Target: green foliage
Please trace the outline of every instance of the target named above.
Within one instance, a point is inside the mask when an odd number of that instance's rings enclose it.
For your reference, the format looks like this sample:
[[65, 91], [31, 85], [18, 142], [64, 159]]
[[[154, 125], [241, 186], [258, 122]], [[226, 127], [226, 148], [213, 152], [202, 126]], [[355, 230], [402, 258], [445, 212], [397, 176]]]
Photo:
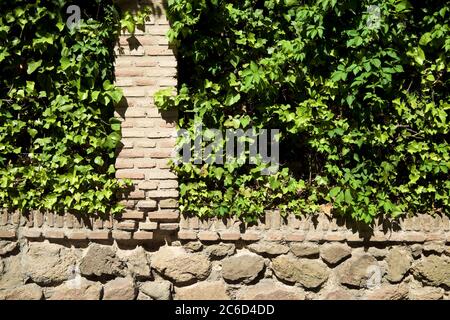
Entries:
[[[114, 105], [122, 99], [122, 93], [112, 83], [114, 79], [114, 45], [122, 27], [128, 27], [133, 20], [129, 14], [123, 16], [111, 1], [101, 0], [85, 2], [54, 0], [41, 1], [7, 0], [0, 4], [0, 69], [2, 73], [0, 87], [0, 206], [12, 210], [51, 210], [55, 212], [71, 211], [92, 214], [118, 213], [122, 208], [116, 201], [117, 192], [128, 185], [128, 181], [119, 181], [114, 178], [114, 168], [115, 150], [121, 138], [119, 121], [114, 118]], [[77, 27], [67, 27], [66, 22], [70, 15], [66, 10], [68, 6], [78, 4], [82, 10], [82, 19]]]
[[[180, 86], [176, 97], [163, 92], [156, 98], [161, 109], [176, 108], [180, 111], [179, 126], [188, 130], [193, 135], [195, 122], [202, 121], [204, 128], [280, 128], [282, 170], [271, 176], [260, 175], [263, 166], [233, 163], [222, 166], [186, 164], [174, 167], [181, 179], [181, 209], [185, 212], [206, 216], [236, 215], [250, 221], [261, 215], [264, 209], [280, 208], [282, 212], [299, 214], [316, 211], [321, 204], [331, 202], [336, 213], [369, 223], [377, 216], [397, 217], [408, 213], [450, 211], [450, 189], [449, 100], [450, 4], [443, 0], [387, 0], [375, 1], [343, 0], [271, 0], [216, 1], [168, 0], [172, 28], [169, 35], [178, 48]], [[367, 9], [368, 5], [378, 5], [381, 18], [373, 24], [367, 23], [374, 20]]]

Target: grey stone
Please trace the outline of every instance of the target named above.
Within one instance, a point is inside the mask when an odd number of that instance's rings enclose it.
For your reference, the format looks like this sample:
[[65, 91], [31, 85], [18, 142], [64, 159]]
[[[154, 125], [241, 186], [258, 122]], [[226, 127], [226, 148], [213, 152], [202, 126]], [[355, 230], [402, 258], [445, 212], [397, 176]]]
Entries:
[[205, 252], [206, 254], [212, 258], [223, 258], [230, 255], [234, 254], [235, 250], [235, 245], [230, 243], [219, 243], [221, 244], [211, 245], [206, 247]]
[[171, 300], [172, 284], [168, 281], [151, 281], [144, 283], [140, 286], [140, 291], [144, 294], [150, 298], [154, 300]]
[[249, 245], [248, 248], [249, 250], [258, 254], [273, 256], [275, 256], [287, 253], [289, 251], [289, 247], [285, 245], [280, 244], [272, 242], [259, 242]]
[[314, 258], [319, 256], [319, 246], [315, 244], [301, 243], [297, 243], [295, 244], [291, 244], [291, 251], [295, 256], [299, 257], [310, 258]]
[[227, 293], [227, 289], [225, 283], [222, 281], [206, 282], [201, 282], [187, 287], [177, 288], [175, 298], [177, 300], [230, 300], [230, 297]]
[[89, 276], [117, 276], [124, 275], [124, 266], [123, 264], [116, 255], [114, 251], [111, 247], [97, 244], [91, 244], [87, 250], [85, 254], [81, 260], [79, 268], [82, 275]]
[[291, 283], [299, 283], [304, 287], [308, 289], [314, 289], [323, 285], [328, 280], [328, 269], [324, 263], [319, 261], [306, 259], [297, 259], [287, 256], [279, 256], [272, 261], [272, 267], [277, 277]]
[[17, 242], [1, 241], [0, 242], [0, 256], [4, 256], [12, 252], [18, 247], [18, 243]]
[[140, 279], [146, 279], [150, 278], [151, 274], [150, 265], [149, 260], [145, 251], [142, 247], [139, 247], [134, 250], [121, 250], [117, 252], [118, 257], [125, 262], [128, 270], [135, 278]]
[[162, 248], [151, 257], [151, 266], [155, 269], [162, 275], [175, 282], [175, 284], [186, 284], [200, 280], [204, 280], [209, 276], [211, 269], [211, 264], [205, 255], [198, 253], [188, 253], [181, 247], [171, 247], [167, 246]]
[[126, 278], [117, 278], [108, 282], [104, 286], [104, 291], [103, 300], [133, 300], [136, 298], [137, 290], [134, 282], [132, 278], [128, 277]]
[[338, 277], [339, 282], [347, 286], [354, 287], [370, 287], [373, 285], [378, 285], [381, 281], [381, 271], [379, 267], [376, 259], [370, 255], [366, 254], [355, 256], [346, 261], [340, 266], [337, 271]]
[[37, 284], [31, 283], [32, 284], [27, 284], [16, 288], [3, 290], [0, 290], [0, 300], [41, 300], [43, 297], [43, 292], [41, 288]]
[[394, 283], [400, 282], [409, 270], [413, 259], [409, 251], [405, 249], [397, 248], [392, 248], [388, 253], [386, 260], [388, 266], [387, 271], [386, 278], [389, 282]]
[[329, 244], [323, 245], [320, 249], [320, 255], [322, 259], [323, 260], [327, 263], [334, 266], [340, 263], [346, 259], [351, 256], [351, 249], [348, 245], [344, 244], [332, 243], [333, 244]]
[[272, 280], [262, 280], [262, 281], [252, 286], [244, 286], [238, 291], [236, 295], [238, 300], [305, 300], [305, 295], [301, 288], [284, 285]]
[[424, 258], [420, 261], [414, 264], [412, 268], [413, 275], [425, 284], [432, 286], [446, 286], [448, 289], [450, 286], [450, 259], [444, 256], [440, 257], [435, 255], [431, 255]]
[[99, 300], [101, 296], [102, 289], [102, 285], [99, 283], [90, 281], [83, 278], [75, 278], [77, 279], [70, 280], [54, 289], [52, 294], [48, 300]]
[[33, 280], [33, 282], [44, 285], [57, 284], [69, 279], [71, 275], [71, 271], [77, 262], [77, 256], [74, 251], [59, 245], [50, 243], [30, 243], [29, 245], [28, 252], [23, 256], [22, 263], [24, 269], [24, 273]]
[[439, 300], [443, 298], [445, 292], [443, 288], [431, 287], [423, 287], [419, 288], [411, 288], [409, 292], [409, 299], [412, 300]]
[[236, 282], [240, 281], [244, 283], [248, 283], [252, 281], [263, 271], [264, 267], [264, 259], [256, 254], [239, 254], [232, 257], [227, 258], [222, 261], [222, 275], [224, 279], [232, 282]]

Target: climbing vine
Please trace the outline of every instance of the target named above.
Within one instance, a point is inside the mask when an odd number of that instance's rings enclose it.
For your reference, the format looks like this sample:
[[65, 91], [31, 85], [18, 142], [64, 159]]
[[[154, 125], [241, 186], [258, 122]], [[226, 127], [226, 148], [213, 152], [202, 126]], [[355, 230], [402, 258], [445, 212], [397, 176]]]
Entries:
[[[119, 121], [114, 118], [114, 107], [122, 98], [122, 93], [114, 85], [114, 46], [121, 29], [127, 29], [132, 33], [137, 25], [144, 21], [146, 10], [136, 16], [122, 11], [111, 1], [104, 0], [86, 1], [40, 0], [31, 1], [16, 0], [7, 0], [0, 3], [0, 69], [2, 73], [0, 80], [0, 207], [12, 210], [51, 210], [55, 212], [71, 211], [86, 214], [118, 213], [122, 208], [117, 202], [116, 194], [129, 183], [114, 179], [114, 167], [115, 151], [121, 138]], [[76, 9], [80, 9], [77, 21]]]
[[156, 100], [161, 109], [175, 108], [180, 112], [179, 127], [187, 130], [194, 137], [196, 122], [207, 128], [227, 129], [280, 128], [281, 169], [274, 175], [261, 175], [265, 165], [231, 162], [221, 165], [210, 163], [195, 164], [191, 162], [173, 165], [181, 180], [180, 210], [203, 217], [235, 215], [249, 221], [255, 220], [267, 209], [279, 208], [283, 214], [316, 212], [321, 204], [331, 203], [335, 213], [370, 223], [378, 216], [393, 217], [422, 212], [450, 212], [450, 143], [449, 126], [450, 104], [449, 98], [450, 6], [446, 0], [346, 0], [342, 1], [332, 0], [168, 0], [172, 28], [169, 35], [178, 52], [179, 72], [179, 86], [175, 97], [167, 90], [159, 93]]

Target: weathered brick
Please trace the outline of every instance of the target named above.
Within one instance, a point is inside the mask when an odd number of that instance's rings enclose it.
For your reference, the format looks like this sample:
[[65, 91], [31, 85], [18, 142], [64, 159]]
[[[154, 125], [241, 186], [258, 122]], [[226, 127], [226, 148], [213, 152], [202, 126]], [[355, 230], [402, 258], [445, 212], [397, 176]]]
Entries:
[[[124, 114], [126, 118], [145, 118], [143, 117], [147, 116], [147, 108], [134, 106], [135, 107], [130, 107], [125, 110], [125, 114]], [[145, 104], [144, 102], [143, 104]]]
[[180, 193], [176, 190], [166, 189], [161, 189], [163, 190], [159, 190], [151, 191], [147, 192], [147, 196], [151, 198], [178, 198], [179, 194]]
[[121, 68], [116, 68], [115, 73], [116, 77], [131, 77], [142, 76], [144, 75], [143, 70], [140, 70], [139, 68], [119, 67]]
[[241, 235], [241, 239], [245, 241], [256, 241], [260, 240], [260, 235], [258, 233], [254, 232], [246, 232]]
[[[158, 56], [157, 58], [150, 56], [145, 56], [147, 57], [142, 57], [138, 59], [136, 59], [135, 64], [138, 67], [153, 67], [158, 66]], [[144, 47], [144, 49], [145, 51], [145, 48], [149, 48], [148, 47]]]
[[118, 158], [143, 158], [145, 154], [146, 150], [144, 149], [124, 149], [119, 153]]
[[130, 210], [123, 212], [121, 216], [123, 220], [124, 219], [143, 219], [144, 217], [144, 213], [140, 211], [133, 211]]
[[164, 200], [160, 200], [159, 203], [160, 208], [164, 209], [167, 208], [178, 208], [178, 200], [176, 199], [162, 199]]
[[179, 218], [179, 213], [178, 211], [170, 210], [162, 210], [160, 211], [149, 212], [148, 215], [148, 216], [151, 221], [169, 221], [178, 220]]
[[154, 169], [150, 169], [145, 172], [145, 176], [146, 180], [160, 180], [171, 179], [175, 179], [177, 178], [176, 174], [170, 171], [171, 170]]
[[146, 133], [144, 129], [138, 128], [122, 128], [122, 137], [127, 138], [142, 138], [146, 137]]
[[145, 197], [145, 192], [141, 190], [137, 190], [130, 192], [127, 196], [128, 199], [135, 199], [137, 200], [146, 198]]
[[117, 160], [116, 158], [116, 163], [115, 165], [116, 169], [130, 169], [134, 167], [133, 159], [125, 158], [118, 158]]
[[219, 236], [217, 232], [209, 231], [199, 231], [197, 235], [198, 239], [202, 241], [215, 241], [219, 240]]
[[335, 241], [339, 242], [344, 241], [346, 240], [346, 236], [344, 233], [338, 232], [329, 232], [324, 234], [324, 240], [329, 241]]
[[[404, 234], [402, 234], [402, 240], [408, 242], [422, 243], [425, 242], [426, 238], [425, 234], [424, 234], [420, 232], [407, 232]], [[390, 239], [391, 241], [392, 236], [392, 234]]]
[[180, 230], [178, 233], [178, 238], [181, 240], [196, 240], [197, 238], [197, 233], [195, 231], [189, 230]]
[[157, 207], [157, 202], [153, 200], [142, 200], [137, 203], [137, 207], [143, 209], [156, 209]]
[[153, 238], [153, 232], [143, 231], [136, 231], [138, 232], [134, 232], [133, 237], [136, 240], [152, 240]]
[[[134, 139], [133, 143], [136, 148], [152, 148], [156, 147], [156, 142], [157, 141], [146, 138], [140, 139]], [[144, 154], [147, 154], [146, 150]]]
[[138, 184], [138, 188], [142, 190], [152, 190], [157, 189], [159, 184], [158, 181], [143, 181]]
[[63, 239], [65, 236], [64, 231], [60, 230], [53, 230], [49, 229], [51, 230], [45, 230], [43, 233], [44, 238], [51, 239]]
[[176, 180], [164, 180], [159, 182], [159, 188], [162, 189], [174, 189], [178, 188], [178, 181]]
[[174, 149], [164, 149], [156, 148], [158, 149], [151, 150], [147, 150], [145, 155], [151, 158], [171, 158], [174, 154]]
[[122, 170], [117, 170], [115, 176], [116, 174], [116, 178], [121, 179], [133, 179], [137, 180], [146, 178], [145, 177], [145, 174], [142, 172], [138, 170], [133, 170], [126, 169]]
[[133, 233], [125, 231], [113, 230], [112, 233], [112, 238], [118, 240], [127, 240], [131, 239]]
[[155, 78], [141, 77], [143, 78], [134, 78], [134, 83], [138, 86], [151, 86], [156, 85], [157, 82]]
[[137, 225], [135, 221], [124, 221], [120, 222], [115, 225], [117, 229], [121, 230], [132, 231], [136, 229], [137, 227]]
[[175, 231], [179, 229], [179, 224], [177, 223], [160, 223], [159, 226], [159, 230], [166, 231]]
[[279, 241], [283, 240], [284, 236], [285, 235], [281, 232], [273, 230], [266, 232], [266, 235], [265, 239], [269, 241]]
[[156, 164], [154, 160], [146, 158], [142, 159], [135, 159], [134, 162], [135, 166], [139, 168], [152, 168], [156, 167]]
[[69, 232], [66, 233], [67, 238], [71, 240], [84, 240], [88, 239], [88, 232], [85, 230], [79, 230], [75, 231], [76, 230]]
[[[175, 130], [174, 130], [170, 128], [152, 128], [146, 130], [146, 136], [149, 138], [175, 138], [176, 134]], [[172, 147], [171, 147], [167, 149], [172, 149]]]
[[234, 231], [222, 231], [224, 232], [219, 232], [220, 236], [221, 239], [225, 241], [233, 241], [238, 240], [242, 237], [241, 236], [240, 232]]
[[140, 222], [139, 225], [139, 229], [142, 230], [156, 230], [158, 227], [158, 223], [156, 222]]
[[41, 229], [33, 228], [31, 228], [21, 229], [20, 233], [23, 237], [33, 239], [37, 239], [41, 237], [42, 236], [42, 232]]
[[445, 234], [442, 232], [435, 232], [433, 233], [426, 233], [426, 241], [445, 241], [446, 239]]
[[305, 238], [306, 238], [304, 233], [289, 233], [285, 235], [285, 240], [291, 242], [301, 242], [305, 240]]
[[165, 56], [165, 55], [169, 56], [174, 54], [173, 50], [168, 47], [169, 46], [156, 45], [152, 45], [150, 46], [144, 46], [145, 51], [146, 55], [153, 56]]

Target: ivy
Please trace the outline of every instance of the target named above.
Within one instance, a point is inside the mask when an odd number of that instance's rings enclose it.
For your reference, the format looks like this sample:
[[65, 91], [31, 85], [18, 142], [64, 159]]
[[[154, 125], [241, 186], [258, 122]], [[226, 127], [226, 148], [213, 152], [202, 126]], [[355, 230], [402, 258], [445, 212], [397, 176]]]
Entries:
[[449, 97], [450, 7], [447, 0], [383, 0], [379, 1], [333, 0], [246, 0], [240, 1], [214, 0], [168, 0], [172, 28], [168, 36], [177, 47], [179, 66], [179, 87], [174, 97], [169, 89], [159, 93], [155, 99], [161, 109], [176, 108], [179, 112], [179, 127], [187, 130], [194, 138], [196, 123], [201, 122], [204, 128], [280, 129], [281, 169], [274, 175], [262, 176], [263, 165], [228, 163], [224, 165], [186, 163], [173, 166], [181, 180], [181, 211], [203, 217], [233, 215], [252, 222], [261, 216], [265, 209], [279, 208], [283, 214], [293, 213], [298, 215], [317, 211], [322, 204], [332, 203], [335, 213], [369, 223], [380, 215], [391, 218], [422, 212], [450, 212], [450, 163], [449, 126], [450, 104]]
[[[15, 1], [5, 0], [0, 4], [0, 68], [2, 75], [0, 82], [0, 206], [10, 210], [50, 210], [54, 212], [70, 211], [85, 214], [115, 214], [123, 209], [117, 202], [117, 194], [130, 183], [114, 179], [115, 150], [121, 138], [119, 120], [114, 118], [114, 107], [122, 98], [122, 93], [114, 85], [114, 46], [122, 27], [134, 32], [134, 25], [142, 21], [141, 17], [123, 13], [112, 1], [100, 0], [85, 2], [55, 0]], [[71, 13], [66, 13], [69, 5], [79, 5], [82, 20], [71, 26], [66, 23]]]

